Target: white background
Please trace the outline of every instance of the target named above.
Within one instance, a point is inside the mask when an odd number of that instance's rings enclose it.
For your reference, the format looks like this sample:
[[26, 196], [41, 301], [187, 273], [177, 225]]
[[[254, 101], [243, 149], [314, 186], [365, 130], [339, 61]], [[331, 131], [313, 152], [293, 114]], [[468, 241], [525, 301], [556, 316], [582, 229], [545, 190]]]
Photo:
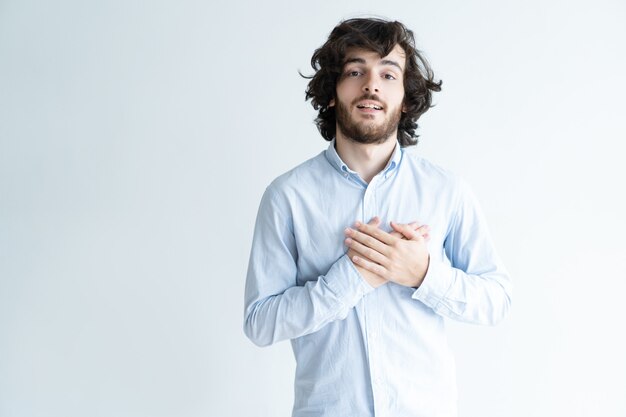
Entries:
[[312, 122], [316, 112], [303, 100], [306, 83], [297, 70], [310, 74], [309, 59], [340, 19], [371, 13], [401, 20], [416, 32], [417, 42], [444, 83], [433, 108], [420, 121], [421, 142], [415, 151], [466, 178], [480, 199], [501, 255], [515, 279], [513, 310], [503, 324], [493, 328], [450, 323], [450, 339], [458, 360], [460, 417], [626, 416], [625, 272], [624, 167], [626, 72], [626, 4], [622, 1], [426, 2], [422, 1], [230, 2], [226, 5], [199, 1], [0, 1], [0, 417], [169, 416], [288, 416], [292, 405], [294, 360], [287, 341], [261, 350], [246, 339], [242, 331], [244, 282], [255, 216], [261, 194], [273, 178], [327, 147]]

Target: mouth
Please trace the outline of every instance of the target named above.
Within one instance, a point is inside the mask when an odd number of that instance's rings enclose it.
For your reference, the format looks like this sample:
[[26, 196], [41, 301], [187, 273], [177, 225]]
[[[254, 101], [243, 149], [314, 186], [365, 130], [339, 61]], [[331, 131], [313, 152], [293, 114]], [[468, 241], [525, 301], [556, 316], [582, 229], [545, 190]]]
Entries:
[[370, 102], [362, 102], [356, 105], [358, 109], [379, 111], [384, 109], [382, 106], [376, 103]]

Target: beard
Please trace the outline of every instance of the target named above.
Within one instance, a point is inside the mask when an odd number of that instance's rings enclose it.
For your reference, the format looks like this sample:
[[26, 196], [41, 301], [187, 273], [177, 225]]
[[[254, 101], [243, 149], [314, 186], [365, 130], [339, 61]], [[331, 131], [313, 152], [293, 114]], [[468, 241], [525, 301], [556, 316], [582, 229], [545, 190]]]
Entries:
[[[389, 114], [382, 124], [377, 124], [376, 122], [365, 120], [360, 122], [352, 119], [348, 107], [343, 105], [341, 101], [337, 100], [336, 107], [336, 120], [338, 129], [342, 132], [345, 137], [351, 141], [363, 144], [381, 144], [387, 141], [397, 129], [401, 116], [401, 107]], [[369, 97], [362, 97], [354, 102], [365, 99], [376, 100], [375, 96]]]

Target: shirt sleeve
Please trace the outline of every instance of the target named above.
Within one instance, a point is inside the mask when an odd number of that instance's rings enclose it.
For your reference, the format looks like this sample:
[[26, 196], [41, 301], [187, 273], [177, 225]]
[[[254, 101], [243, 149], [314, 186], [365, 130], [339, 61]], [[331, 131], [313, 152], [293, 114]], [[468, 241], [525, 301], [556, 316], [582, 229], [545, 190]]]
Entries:
[[496, 252], [479, 205], [466, 183], [458, 180], [457, 203], [444, 245], [445, 253], [450, 262], [431, 262], [423, 282], [413, 294], [413, 298], [422, 301], [440, 315], [464, 322], [492, 325], [497, 323], [505, 317], [511, 305], [512, 282], [509, 275]]
[[346, 255], [341, 256], [329, 269], [327, 273], [313, 279], [306, 277], [307, 281], [304, 286], [298, 286], [296, 280], [298, 272], [297, 264], [298, 254], [293, 229], [293, 220], [285, 200], [268, 188], [262, 198], [256, 222], [245, 288], [244, 331], [248, 338], [261, 347], [270, 345], [278, 341], [296, 338], [316, 331], [328, 323], [345, 318], [350, 310], [367, 293], [374, 289], [361, 278], [355, 267]]

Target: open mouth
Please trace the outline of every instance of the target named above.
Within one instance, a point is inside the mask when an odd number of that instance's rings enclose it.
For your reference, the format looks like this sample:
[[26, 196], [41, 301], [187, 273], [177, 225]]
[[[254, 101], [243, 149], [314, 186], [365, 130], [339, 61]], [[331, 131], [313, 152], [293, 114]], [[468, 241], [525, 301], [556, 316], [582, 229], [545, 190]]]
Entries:
[[359, 104], [358, 103], [357, 108], [362, 109], [367, 109], [382, 110], [382, 107], [378, 105], [372, 104]]

